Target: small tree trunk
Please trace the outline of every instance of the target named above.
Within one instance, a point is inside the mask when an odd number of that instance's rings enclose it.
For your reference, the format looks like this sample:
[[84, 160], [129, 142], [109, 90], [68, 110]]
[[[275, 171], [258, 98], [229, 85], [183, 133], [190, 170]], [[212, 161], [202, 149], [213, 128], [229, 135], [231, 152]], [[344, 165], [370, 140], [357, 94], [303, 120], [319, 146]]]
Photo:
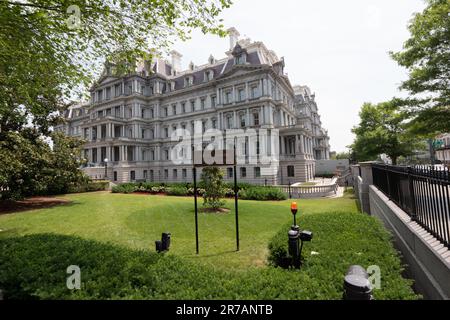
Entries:
[[390, 156], [390, 157], [392, 161], [392, 165], [397, 165], [397, 156]]

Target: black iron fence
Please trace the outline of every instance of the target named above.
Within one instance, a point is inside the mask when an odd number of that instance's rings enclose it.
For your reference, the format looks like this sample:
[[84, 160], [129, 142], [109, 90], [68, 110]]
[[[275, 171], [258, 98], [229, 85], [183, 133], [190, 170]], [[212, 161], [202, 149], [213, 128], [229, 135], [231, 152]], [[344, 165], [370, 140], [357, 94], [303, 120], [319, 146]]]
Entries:
[[372, 166], [373, 184], [401, 208], [415, 221], [423, 227], [446, 246], [450, 248], [450, 174], [448, 169], [442, 170], [437, 170], [430, 167], [404, 167], [375, 164]]

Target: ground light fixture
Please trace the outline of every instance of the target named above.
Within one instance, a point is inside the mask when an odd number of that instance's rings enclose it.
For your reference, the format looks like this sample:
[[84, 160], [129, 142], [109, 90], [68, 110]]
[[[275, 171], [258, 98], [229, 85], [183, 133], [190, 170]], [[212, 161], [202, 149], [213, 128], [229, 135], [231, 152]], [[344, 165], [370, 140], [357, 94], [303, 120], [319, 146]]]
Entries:
[[288, 232], [288, 248], [289, 254], [292, 258], [291, 265], [298, 269], [301, 264], [301, 254], [303, 246], [303, 242], [307, 241], [311, 241], [313, 235], [311, 231], [305, 230], [300, 230], [300, 228], [296, 223], [296, 215], [298, 211], [298, 207], [296, 202], [291, 202], [291, 212], [293, 215], [294, 223], [291, 228]]
[[171, 234], [168, 232], [164, 232], [166, 233], [162, 233], [161, 240], [159, 240], [155, 241], [155, 243], [156, 251], [159, 253], [164, 252], [169, 250], [170, 246]]

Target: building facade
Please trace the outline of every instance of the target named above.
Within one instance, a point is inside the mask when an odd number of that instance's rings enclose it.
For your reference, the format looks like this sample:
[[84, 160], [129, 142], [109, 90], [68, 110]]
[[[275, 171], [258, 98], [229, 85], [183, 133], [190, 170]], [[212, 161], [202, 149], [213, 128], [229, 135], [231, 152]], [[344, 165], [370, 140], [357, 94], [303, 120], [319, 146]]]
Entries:
[[435, 139], [440, 142], [438, 147], [435, 149], [435, 153], [436, 159], [440, 161], [443, 165], [449, 168], [450, 168], [450, 133], [443, 133], [445, 134], [441, 134]]
[[[171, 61], [158, 58], [140, 63], [134, 72], [122, 77], [115, 76], [114, 64], [107, 64], [99, 80], [92, 86], [90, 101], [71, 108], [65, 112], [66, 123], [54, 129], [86, 140], [83, 155], [87, 163], [84, 171], [93, 178], [107, 178], [118, 183], [138, 180], [176, 182], [192, 182], [192, 165], [175, 163], [173, 156], [178, 143], [177, 137], [181, 139], [189, 133], [198, 132], [203, 133], [209, 130], [225, 132], [237, 129], [276, 132], [271, 139], [251, 141], [245, 139], [235, 148], [245, 156], [255, 153], [257, 159], [261, 149], [272, 154], [276, 153], [275, 170], [267, 170], [257, 162], [238, 164], [237, 172], [239, 181], [260, 184], [283, 184], [306, 181], [314, 177], [316, 159], [326, 159], [330, 156], [327, 132], [322, 128], [313, 94], [304, 86], [292, 87], [284, 69], [284, 58], [280, 59], [261, 42], [253, 42], [248, 39], [239, 40], [239, 33], [232, 27], [229, 31], [230, 37], [230, 48], [224, 59], [216, 59], [211, 55], [206, 64], [199, 66], [190, 63], [188, 70], [180, 70], [181, 54], [172, 50]], [[224, 167], [226, 179], [233, 179], [233, 168]]]

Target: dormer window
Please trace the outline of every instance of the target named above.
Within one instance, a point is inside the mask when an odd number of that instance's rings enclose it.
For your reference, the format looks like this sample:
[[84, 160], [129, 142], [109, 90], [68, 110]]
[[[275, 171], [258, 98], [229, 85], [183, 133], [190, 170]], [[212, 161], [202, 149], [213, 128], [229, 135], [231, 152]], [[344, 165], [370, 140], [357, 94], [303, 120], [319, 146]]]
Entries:
[[187, 87], [192, 86], [193, 84], [193, 76], [187, 76], [189, 77], [185, 77], [184, 82], [184, 86]]
[[176, 85], [175, 81], [170, 81], [170, 91], [175, 91], [175, 83]]
[[235, 64], [238, 65], [242, 65], [246, 63], [246, 55], [244, 54], [241, 55], [236, 57], [235, 60]]
[[211, 65], [215, 63], [215, 59], [211, 54], [208, 60], [209, 61], [209, 65], [210, 63]]
[[207, 70], [206, 72], [205, 70], [204, 77], [204, 82], [207, 82], [212, 80], [213, 78], [213, 71], [211, 70]]
[[237, 43], [232, 52], [232, 54], [234, 57], [235, 65], [241, 65], [246, 63], [247, 51], [244, 49], [238, 44]]

